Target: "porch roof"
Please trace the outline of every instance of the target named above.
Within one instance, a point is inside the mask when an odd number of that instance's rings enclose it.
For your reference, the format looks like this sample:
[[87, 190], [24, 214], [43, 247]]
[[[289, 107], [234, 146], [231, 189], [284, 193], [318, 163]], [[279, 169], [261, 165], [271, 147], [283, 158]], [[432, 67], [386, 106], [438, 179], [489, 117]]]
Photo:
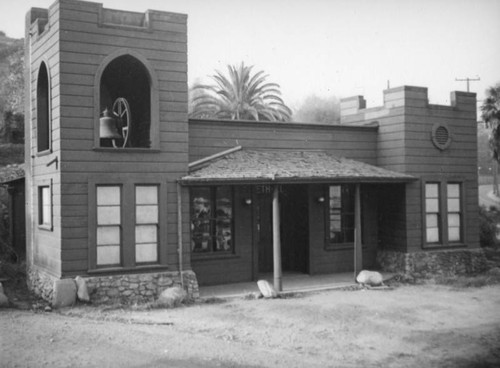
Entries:
[[190, 173], [179, 180], [181, 184], [192, 185], [215, 184], [241, 184], [300, 183], [340, 182], [371, 183], [383, 182], [402, 183], [417, 180], [413, 176], [396, 172], [362, 162], [335, 156], [323, 151], [258, 150], [238, 150], [202, 163], [191, 168]]

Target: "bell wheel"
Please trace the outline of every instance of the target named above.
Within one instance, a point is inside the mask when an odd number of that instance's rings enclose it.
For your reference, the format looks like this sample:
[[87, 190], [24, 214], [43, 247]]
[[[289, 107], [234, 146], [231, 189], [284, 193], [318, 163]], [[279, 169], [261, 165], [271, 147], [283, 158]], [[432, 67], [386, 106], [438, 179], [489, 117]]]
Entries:
[[112, 111], [114, 115], [118, 121], [118, 124], [120, 132], [123, 137], [123, 143], [122, 147], [126, 147], [128, 145], [130, 129], [131, 129], [131, 112], [130, 107], [126, 99], [122, 97], [118, 97], [113, 104]]

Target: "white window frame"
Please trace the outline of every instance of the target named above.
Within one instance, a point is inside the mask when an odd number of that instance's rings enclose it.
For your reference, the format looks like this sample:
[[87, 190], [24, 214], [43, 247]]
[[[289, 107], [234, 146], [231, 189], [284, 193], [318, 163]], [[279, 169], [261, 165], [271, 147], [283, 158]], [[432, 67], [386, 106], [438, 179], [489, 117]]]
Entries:
[[[131, 270], [138, 268], [166, 269], [167, 265], [167, 231], [168, 225], [167, 202], [167, 179], [166, 174], [115, 174], [111, 175], [101, 174], [90, 175], [88, 183], [88, 206], [89, 210], [88, 243], [88, 273], [104, 273], [116, 271]], [[121, 236], [121, 265], [100, 266], [97, 263], [97, 186], [114, 186], [121, 186]], [[142, 186], [158, 186], [158, 232], [157, 239], [158, 245], [157, 262], [136, 262], [135, 243], [136, 208], [135, 187]]]
[[[440, 248], [461, 247], [465, 246], [466, 232], [465, 223], [466, 225], [465, 201], [464, 197], [466, 192], [466, 186], [465, 181], [461, 178], [426, 178], [422, 183], [422, 248]], [[438, 184], [438, 202], [439, 208], [437, 213], [438, 217], [439, 238], [439, 242], [428, 242], [427, 235], [428, 224], [427, 200], [426, 192], [427, 184]], [[450, 226], [449, 215], [456, 215], [459, 214], [459, 240], [450, 240]], [[453, 197], [449, 197], [450, 185], [458, 185], [458, 196]], [[450, 211], [453, 199], [458, 201], [458, 211]]]
[[[53, 230], [53, 201], [52, 180], [38, 184], [38, 227], [41, 229], [51, 231]], [[45, 200], [49, 200], [47, 204]], [[46, 192], [44, 197], [44, 191]]]
[[[122, 227], [123, 221], [122, 216], [123, 198], [122, 194], [123, 190], [121, 185], [97, 185], [95, 189], [96, 191], [96, 209], [97, 213], [96, 220], [96, 267], [119, 267], [122, 263], [122, 240], [123, 236]], [[116, 242], [106, 243], [100, 243], [100, 235], [99, 237], [100, 230], [110, 229], [114, 228], [118, 230], [118, 239]], [[118, 253], [117, 262], [100, 262], [99, 255], [101, 251], [104, 258], [106, 248], [107, 249], [111, 248], [115, 248], [118, 247]], [[110, 202], [99, 203], [100, 198], [99, 191], [105, 188], [114, 188], [118, 189], [118, 196], [117, 201], [113, 199], [113, 195], [109, 195], [102, 198], [106, 200], [112, 199]], [[107, 212], [116, 212], [116, 208], [119, 210], [117, 214], [118, 218], [113, 221], [113, 219], [107, 218], [100, 219], [100, 210], [107, 210]]]
[[[158, 263], [159, 255], [158, 244], [159, 246], [159, 209], [160, 205], [159, 200], [159, 186], [156, 184], [137, 184], [135, 187], [135, 258], [136, 264], [154, 264]], [[138, 191], [139, 188], [156, 188], [155, 203], [150, 198], [146, 198], [146, 200], [139, 200]], [[154, 243], [152, 240], [146, 241], [139, 241], [140, 229], [143, 229], [147, 227], [152, 228], [154, 227], [153, 233], [155, 233]], [[140, 246], [141, 248], [154, 245], [155, 256], [154, 259], [140, 259], [143, 255], [139, 250]], [[142, 211], [142, 209], [146, 209], [148, 211]], [[142, 219], [143, 215], [147, 218]], [[156, 207], [156, 213], [153, 211]]]

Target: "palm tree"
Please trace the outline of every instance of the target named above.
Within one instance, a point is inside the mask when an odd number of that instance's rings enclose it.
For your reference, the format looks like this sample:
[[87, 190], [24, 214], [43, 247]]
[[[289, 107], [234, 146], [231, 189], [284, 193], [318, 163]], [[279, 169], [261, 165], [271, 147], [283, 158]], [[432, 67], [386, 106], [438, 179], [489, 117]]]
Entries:
[[481, 117], [487, 128], [491, 128], [489, 140], [490, 149], [492, 150], [493, 158], [495, 162], [493, 166], [493, 174], [494, 180], [493, 189], [493, 193], [498, 196], [499, 195], [498, 182], [498, 164], [500, 160], [500, 83], [498, 83], [493, 87], [489, 87], [486, 91], [487, 96], [480, 108], [481, 110]]
[[252, 66], [246, 66], [242, 62], [239, 67], [228, 65], [228, 78], [218, 71], [210, 78], [216, 83], [212, 85], [196, 84], [191, 91], [191, 108], [190, 117], [197, 118], [214, 118], [236, 120], [290, 121], [292, 113], [281, 98], [280, 86], [275, 83], [266, 82], [268, 75], [262, 71], [252, 74]]

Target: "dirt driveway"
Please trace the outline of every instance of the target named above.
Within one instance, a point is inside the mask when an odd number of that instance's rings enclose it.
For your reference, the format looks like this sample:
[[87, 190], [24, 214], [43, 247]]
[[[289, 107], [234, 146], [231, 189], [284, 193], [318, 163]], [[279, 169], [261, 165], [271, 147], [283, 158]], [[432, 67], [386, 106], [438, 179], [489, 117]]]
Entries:
[[0, 366], [7, 367], [295, 367], [500, 367], [500, 285], [454, 290], [447, 286], [425, 285], [421, 286], [401, 286], [393, 290], [381, 290], [331, 291], [276, 300], [237, 300], [214, 304], [200, 304], [168, 310], [105, 310], [101, 308], [79, 307], [51, 313], [5, 310], [0, 312]]

